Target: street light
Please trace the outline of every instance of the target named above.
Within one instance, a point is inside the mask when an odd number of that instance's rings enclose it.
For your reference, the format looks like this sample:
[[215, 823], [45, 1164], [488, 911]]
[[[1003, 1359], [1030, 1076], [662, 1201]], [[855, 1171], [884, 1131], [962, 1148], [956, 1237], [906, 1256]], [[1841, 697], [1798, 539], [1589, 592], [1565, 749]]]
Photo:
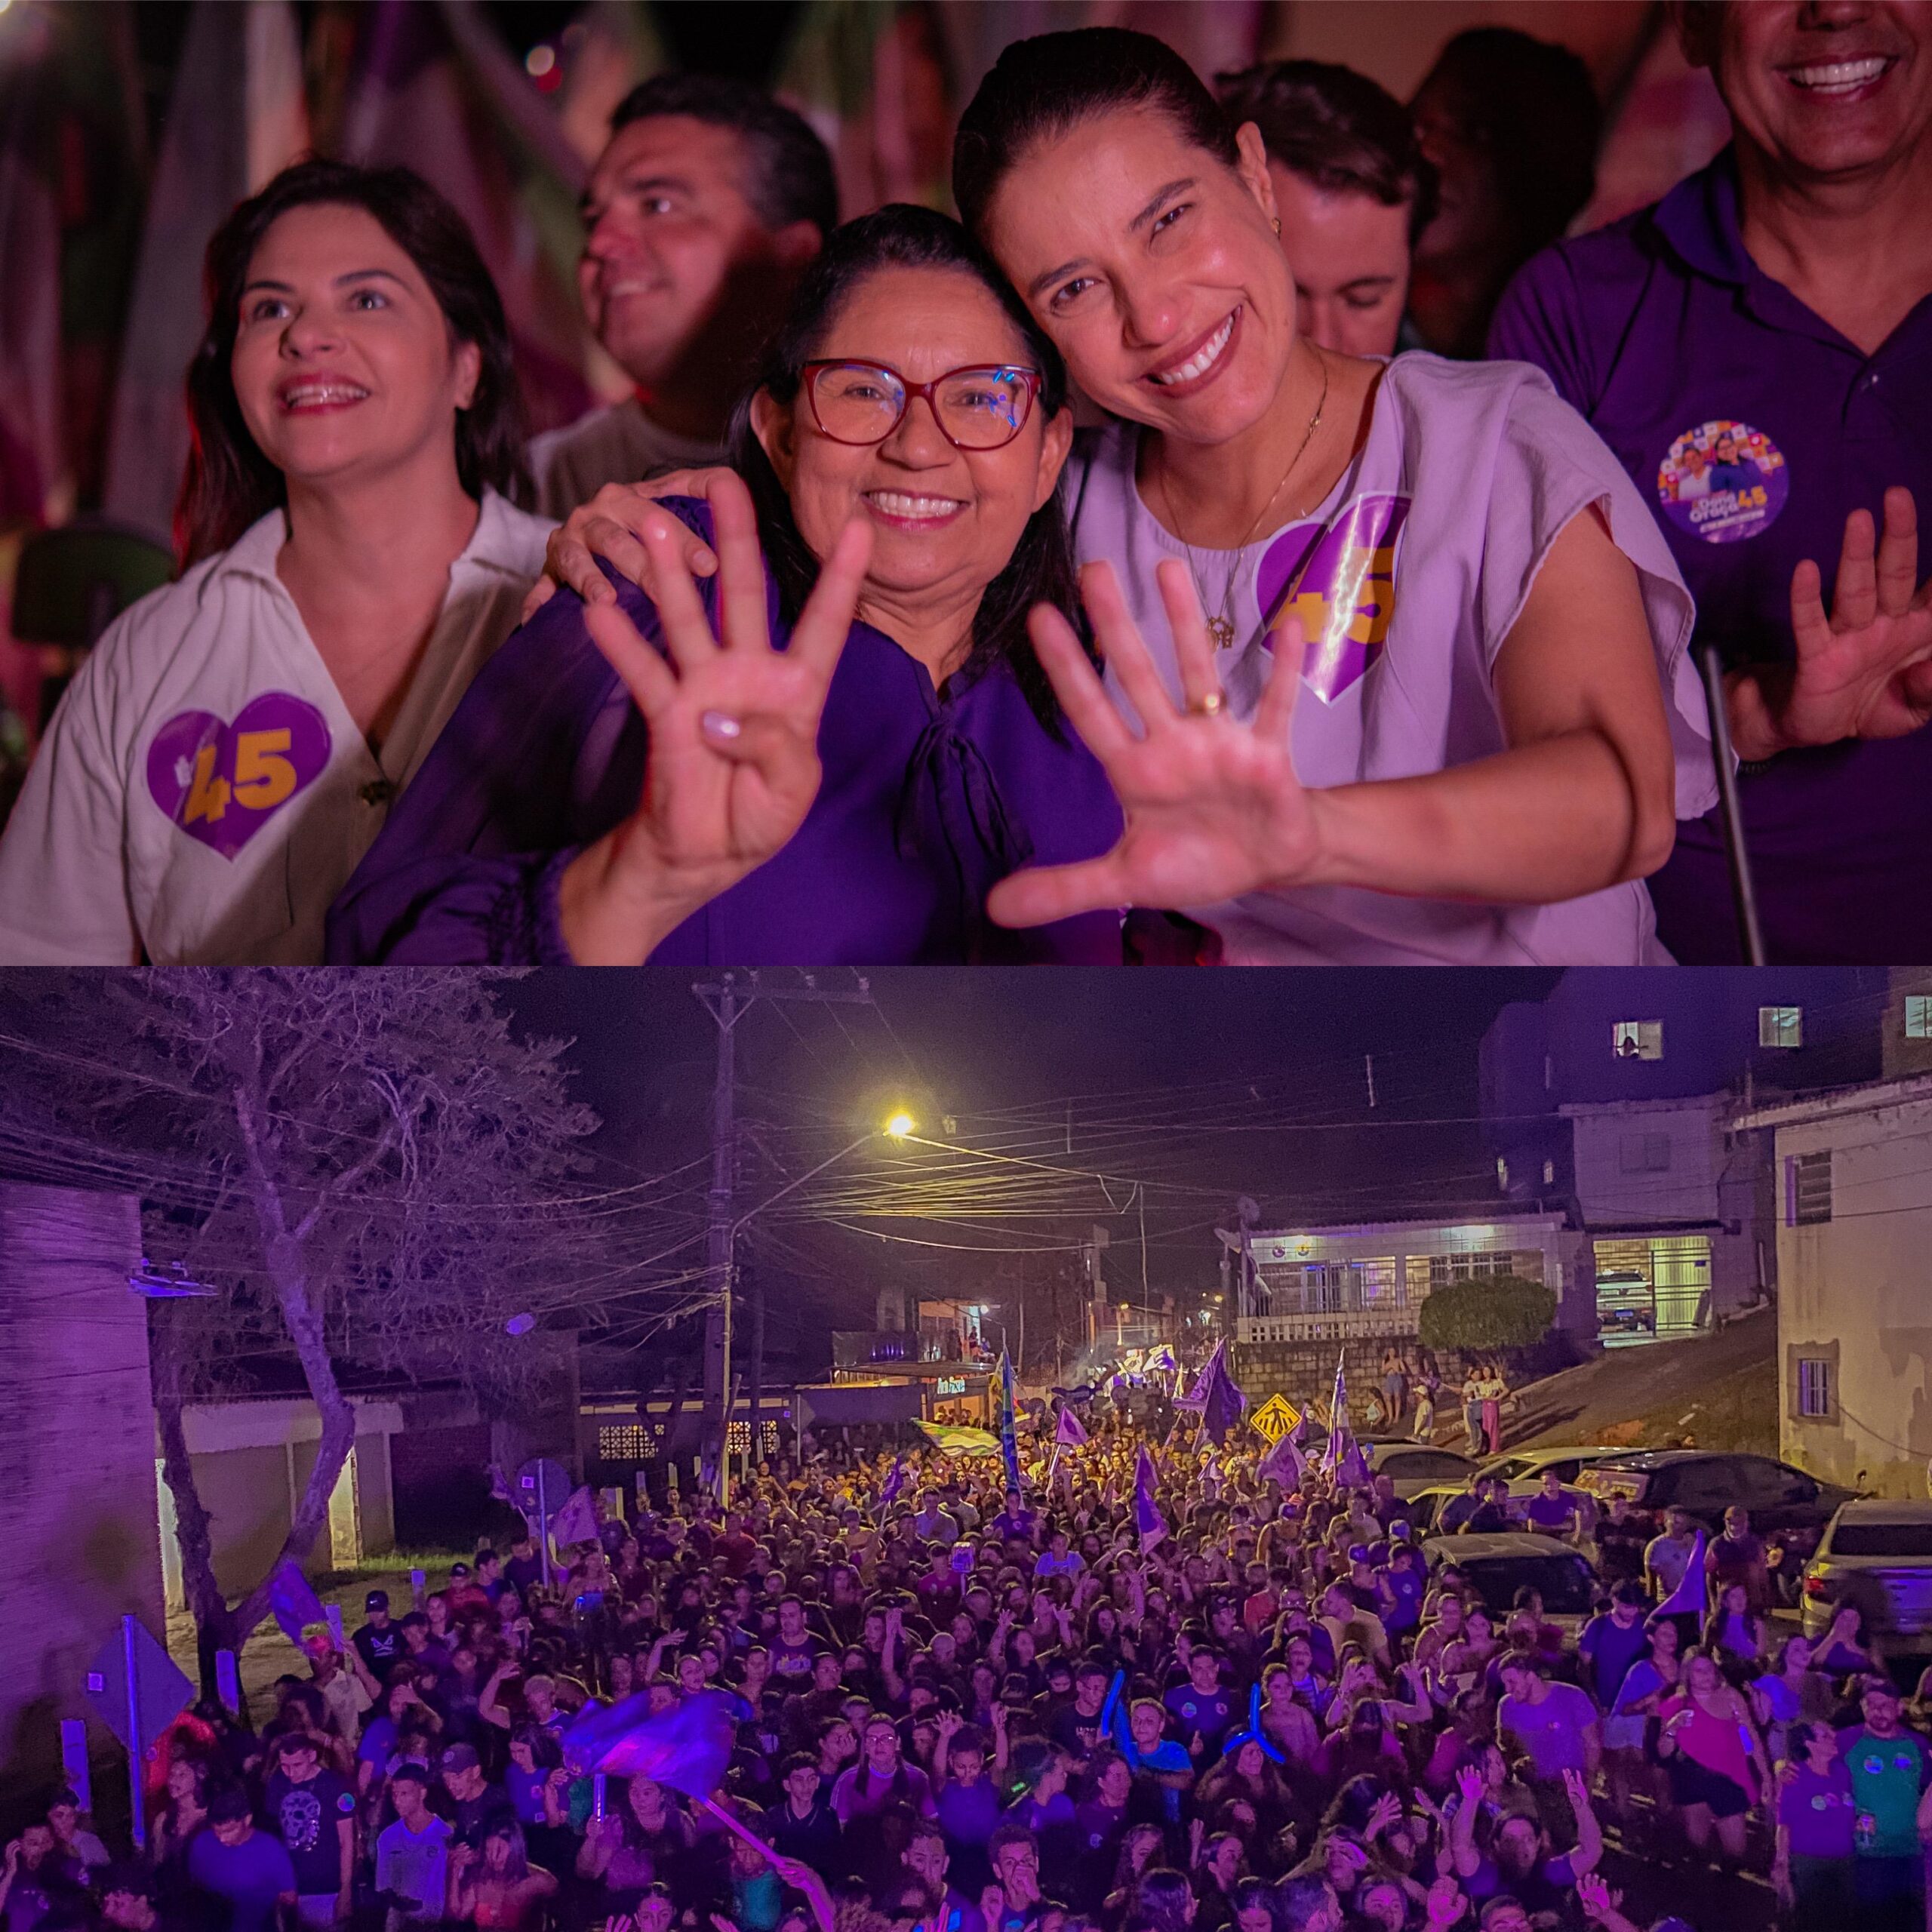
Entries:
[[[721, 1396], [724, 1410], [718, 1462], [720, 1506], [729, 1503], [729, 1446], [733, 1408], [731, 1360], [733, 1340], [731, 1288], [734, 1266], [735, 1240], [739, 1230], [750, 1220], [873, 1139], [875, 1132], [902, 1142], [916, 1133], [917, 1122], [902, 1108], [894, 1112], [877, 1130], [868, 1129], [845, 1146], [799, 1176], [731, 1223], [726, 1232], [721, 1322]], [[757, 1444], [750, 1445], [755, 1457]]]

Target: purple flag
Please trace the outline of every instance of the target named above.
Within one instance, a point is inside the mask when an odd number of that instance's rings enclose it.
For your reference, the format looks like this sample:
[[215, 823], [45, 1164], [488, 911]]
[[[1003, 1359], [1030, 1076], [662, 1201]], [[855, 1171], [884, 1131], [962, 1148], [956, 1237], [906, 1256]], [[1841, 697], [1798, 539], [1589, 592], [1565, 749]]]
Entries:
[[894, 1463], [880, 1494], [879, 1508], [882, 1510], [890, 1507], [897, 1499], [904, 1486], [906, 1470], [904, 1454], [903, 1451]]
[[1090, 1439], [1088, 1433], [1071, 1406], [1062, 1406], [1055, 1433], [1055, 1443], [1060, 1447], [1078, 1447], [1085, 1445]]
[[1331, 1472], [1337, 1469], [1348, 1438], [1347, 1397], [1346, 1380], [1346, 1351], [1339, 1358], [1329, 1417], [1330, 1437], [1324, 1459], [1324, 1466]]
[[1257, 1467], [1257, 1478], [1276, 1481], [1284, 1491], [1298, 1489], [1305, 1474], [1305, 1460], [1296, 1439], [1299, 1429], [1286, 1432], [1271, 1447]]
[[558, 1549], [598, 1540], [598, 1531], [591, 1490], [586, 1484], [575, 1490], [555, 1512], [550, 1527], [553, 1542]]
[[1658, 1616], [1693, 1616], [1702, 1620], [1706, 1611], [1706, 1587], [1704, 1572], [1706, 1544], [1704, 1531], [1700, 1527], [1696, 1533], [1693, 1549], [1678, 1586], [1652, 1614]]
[[641, 1692], [611, 1708], [579, 1719], [562, 1737], [566, 1760], [583, 1770], [626, 1777], [642, 1777], [701, 1800], [708, 1798], [721, 1782], [736, 1742], [734, 1698], [722, 1690], [700, 1691], [656, 1718], [646, 1718], [650, 1694]]
[[1233, 1380], [1226, 1366], [1226, 1343], [1225, 1338], [1217, 1347], [1204, 1371], [1205, 1384], [1201, 1406], [1201, 1432], [1218, 1446], [1222, 1444], [1247, 1407], [1247, 1398]]
[[285, 1557], [270, 1575], [268, 1601], [277, 1624], [293, 1644], [301, 1648], [303, 1631], [312, 1627], [327, 1628], [325, 1613], [312, 1586], [293, 1558]]
[[1365, 1488], [1371, 1486], [1372, 1478], [1364, 1454], [1353, 1437], [1345, 1432], [1346, 1447], [1334, 1470], [1338, 1483], [1351, 1487]]
[[1134, 1503], [1135, 1525], [1143, 1553], [1154, 1547], [1168, 1535], [1168, 1529], [1155, 1500], [1156, 1477], [1150, 1456], [1144, 1444], [1139, 1451], [1137, 1463]]

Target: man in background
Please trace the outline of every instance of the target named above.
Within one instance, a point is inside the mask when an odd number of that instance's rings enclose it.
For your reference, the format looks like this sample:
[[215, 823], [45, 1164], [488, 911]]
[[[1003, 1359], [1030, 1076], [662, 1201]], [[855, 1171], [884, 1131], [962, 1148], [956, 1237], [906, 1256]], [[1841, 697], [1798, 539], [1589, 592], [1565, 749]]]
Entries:
[[[1697, 636], [1721, 652], [1746, 836], [1768, 959], [1781, 963], [1909, 964], [1932, 960], [1932, 595], [1918, 553], [1915, 518], [1932, 492], [1932, 8], [1916, 0], [1735, 0], [1675, 10], [1687, 57], [1711, 70], [1733, 123], [1732, 145], [1648, 210], [1539, 255], [1512, 284], [1496, 315], [1491, 353], [1537, 363], [1602, 436], [1649, 500], [1697, 605]], [[1715, 813], [1679, 825], [1674, 854], [1648, 882], [1662, 941], [1686, 964], [1728, 964], [1740, 958], [1721, 822]], [[1681, 486], [1695, 449], [1709, 457], [1693, 494]]]
[[1253, 122], [1263, 137], [1281, 224], [1281, 237], [1297, 285], [1297, 329], [1321, 347], [1349, 355], [1386, 356], [1420, 343], [1404, 337], [1413, 247], [1435, 212], [1436, 170], [1423, 155], [1407, 109], [1371, 79], [1342, 66], [1309, 60], [1271, 63], [1217, 77], [1217, 95], [1233, 122]]
[[561, 518], [608, 482], [633, 482], [669, 468], [720, 462], [731, 412], [801, 272], [838, 219], [836, 186], [829, 154], [804, 118], [749, 83], [713, 75], [665, 74], [643, 82], [620, 103], [581, 205], [587, 237], [577, 275], [586, 317], [598, 342], [637, 386], [632, 397], [534, 439], [529, 455], [541, 512]]

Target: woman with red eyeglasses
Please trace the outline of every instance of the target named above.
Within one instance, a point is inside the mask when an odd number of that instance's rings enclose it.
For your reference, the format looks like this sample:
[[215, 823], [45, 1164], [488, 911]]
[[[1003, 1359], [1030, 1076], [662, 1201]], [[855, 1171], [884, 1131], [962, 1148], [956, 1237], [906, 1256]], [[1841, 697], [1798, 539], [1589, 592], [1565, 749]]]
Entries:
[[696, 582], [667, 531], [652, 555], [653, 599], [620, 575], [544, 605], [480, 676], [331, 915], [329, 956], [337, 961], [813, 964], [1120, 960], [1121, 918], [1109, 909], [1017, 932], [986, 918], [986, 894], [1020, 866], [1097, 857], [1119, 838], [1121, 816], [1102, 768], [1066, 725], [1026, 636], [1027, 613], [1041, 602], [1075, 615], [1075, 569], [1056, 488], [1072, 438], [1064, 370], [1051, 345], [966, 231], [942, 215], [904, 206], [885, 208], [837, 230], [808, 275], [734, 429], [733, 475], [710, 479], [708, 500], [671, 497], [663, 505], [715, 552], [716, 574]]

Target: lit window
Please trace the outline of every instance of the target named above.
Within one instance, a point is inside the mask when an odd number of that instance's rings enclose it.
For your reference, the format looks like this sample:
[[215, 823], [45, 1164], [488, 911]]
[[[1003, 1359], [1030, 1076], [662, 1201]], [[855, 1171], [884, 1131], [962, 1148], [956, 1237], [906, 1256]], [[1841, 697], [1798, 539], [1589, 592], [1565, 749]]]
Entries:
[[1793, 1006], [1760, 1006], [1758, 1017], [1758, 1044], [1761, 1048], [1794, 1049], [1802, 1046], [1802, 1008]]
[[604, 1461], [648, 1460], [657, 1454], [657, 1431], [643, 1424], [599, 1424], [598, 1429], [598, 1456]]
[[1663, 1055], [1663, 1023], [1660, 1020], [1627, 1020], [1613, 1023], [1613, 1051], [1619, 1059], [1660, 1060]]
[[1620, 1168], [1623, 1173], [1667, 1172], [1671, 1166], [1671, 1148], [1669, 1134], [1662, 1133], [1643, 1133], [1623, 1134], [1620, 1145]]
[[1800, 1358], [1798, 1363], [1798, 1414], [1804, 1417], [1829, 1418], [1832, 1413], [1832, 1365], [1827, 1358]]
[[1904, 1000], [1904, 1032], [1906, 1038], [1917, 1039], [1932, 1039], [1932, 995], [1906, 995]]
[[1497, 1174], [1499, 1186], [1506, 1190], [1509, 1182], [1509, 1171], [1506, 1158], [1500, 1156], [1497, 1159]]
[[1786, 1163], [1786, 1220], [1788, 1226], [1815, 1225], [1830, 1222], [1832, 1214], [1832, 1172], [1831, 1151], [1827, 1151], [1788, 1158]]

